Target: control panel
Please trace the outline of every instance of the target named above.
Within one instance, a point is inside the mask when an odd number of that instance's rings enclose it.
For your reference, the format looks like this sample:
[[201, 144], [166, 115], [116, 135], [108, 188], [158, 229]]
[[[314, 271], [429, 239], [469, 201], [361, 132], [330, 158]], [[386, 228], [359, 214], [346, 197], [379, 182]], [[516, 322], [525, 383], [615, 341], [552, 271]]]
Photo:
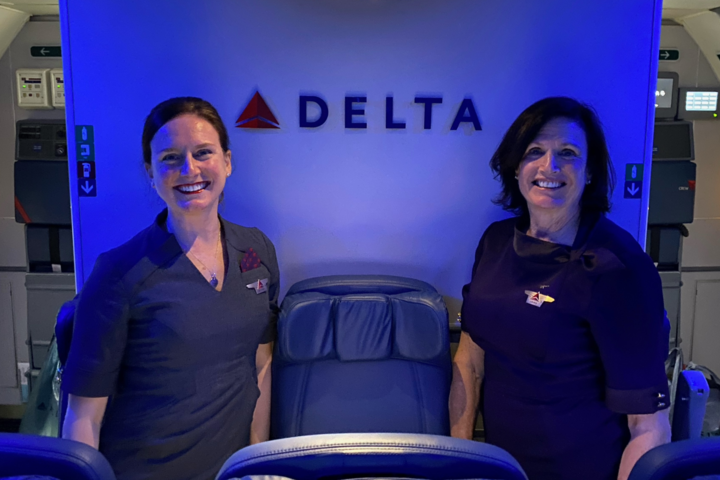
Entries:
[[23, 108], [32, 109], [52, 109], [51, 101], [48, 94], [49, 86], [49, 69], [20, 69], [16, 71], [18, 105]]
[[65, 108], [65, 95], [63, 71], [62, 69], [52, 69], [50, 72], [51, 84], [52, 106], [56, 108]]
[[16, 125], [16, 160], [67, 160], [67, 145], [65, 123], [63, 120], [19, 120]]

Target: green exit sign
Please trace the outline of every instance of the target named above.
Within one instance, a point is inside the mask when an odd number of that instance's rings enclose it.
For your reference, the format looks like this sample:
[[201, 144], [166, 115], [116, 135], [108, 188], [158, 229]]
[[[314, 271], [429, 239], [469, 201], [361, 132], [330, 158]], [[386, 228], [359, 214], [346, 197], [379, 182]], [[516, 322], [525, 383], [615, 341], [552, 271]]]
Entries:
[[662, 61], [677, 61], [679, 58], [679, 50], [675, 49], [660, 49], [659, 54], [659, 59]]
[[31, 46], [31, 57], [61, 57], [61, 46]]

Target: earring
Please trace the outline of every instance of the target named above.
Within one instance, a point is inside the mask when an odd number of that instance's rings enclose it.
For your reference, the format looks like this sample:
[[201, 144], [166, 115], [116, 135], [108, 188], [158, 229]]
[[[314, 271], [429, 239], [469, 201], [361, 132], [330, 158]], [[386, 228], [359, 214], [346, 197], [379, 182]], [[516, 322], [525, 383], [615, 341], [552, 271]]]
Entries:
[[155, 186], [155, 183], [153, 179], [151, 179], [150, 182], [151, 189], [152, 187], [154, 190]]
[[518, 179], [518, 175], [515, 175], [514, 177], [517, 181]]
[[591, 183], [591, 179], [587, 179], [586, 181], [586, 185], [589, 185]]

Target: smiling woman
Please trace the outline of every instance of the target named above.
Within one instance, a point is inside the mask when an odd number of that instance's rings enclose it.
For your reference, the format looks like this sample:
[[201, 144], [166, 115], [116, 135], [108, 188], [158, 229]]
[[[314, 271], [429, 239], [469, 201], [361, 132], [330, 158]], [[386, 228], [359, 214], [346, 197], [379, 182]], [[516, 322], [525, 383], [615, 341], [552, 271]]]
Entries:
[[552, 97], [537, 102], [524, 111], [510, 127], [489, 164], [502, 182], [502, 192], [495, 202], [518, 216], [489, 226], [477, 247], [471, 282], [463, 288], [462, 333], [454, 364], [450, 409], [453, 436], [470, 438], [481, 389], [486, 440], [511, 452], [532, 480], [624, 480], [637, 459], [652, 447], [669, 441], [667, 382], [664, 371], [669, 328], [665, 321], [660, 278], [652, 262], [630, 235], [606, 218], [614, 176], [602, 128], [593, 109], [567, 97]]
[[[108, 458], [119, 479], [144, 478], [184, 478], [201, 480], [213, 478], [226, 459], [248, 443], [263, 441], [269, 437], [270, 365], [279, 287], [279, 274], [273, 245], [261, 231], [233, 224], [218, 216], [218, 204], [232, 167], [227, 131], [213, 106], [197, 97], [173, 98], [156, 106], [146, 120], [142, 141], [145, 166], [150, 182], [167, 206], [152, 225], [123, 245], [101, 255], [79, 295], [72, 341], [62, 385], [70, 395], [63, 436], [95, 446]], [[245, 288], [256, 281], [269, 285], [262, 291]]]
[[171, 212], [200, 212], [217, 203], [225, 185], [225, 180], [232, 172], [231, 156], [227, 131], [217, 115], [205, 108], [199, 108], [193, 113], [178, 114], [172, 108], [167, 114], [160, 104], [157, 108], [168, 116], [173, 115], [170, 120], [163, 122], [164, 118], [153, 118], [153, 113], [148, 119], [143, 135], [143, 149], [145, 166], [152, 184]]

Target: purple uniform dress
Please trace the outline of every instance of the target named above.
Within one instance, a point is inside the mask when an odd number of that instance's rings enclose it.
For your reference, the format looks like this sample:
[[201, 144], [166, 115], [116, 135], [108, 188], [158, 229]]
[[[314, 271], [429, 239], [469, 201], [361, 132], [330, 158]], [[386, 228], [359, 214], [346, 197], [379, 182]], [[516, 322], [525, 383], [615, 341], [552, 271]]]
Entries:
[[[221, 219], [222, 231], [227, 247], [227, 271], [222, 291], [215, 290], [182, 251], [175, 237], [165, 229], [167, 211], [163, 211], [152, 225], [121, 246], [101, 255], [80, 293], [70, 351], [63, 378], [63, 389], [72, 394], [89, 397], [110, 397], [100, 434], [99, 450], [107, 457], [119, 480], [165, 479], [170, 480], [212, 480], [225, 460], [233, 453], [249, 443], [251, 421], [259, 393], [255, 361], [258, 345], [274, 339], [279, 279], [274, 246], [258, 229], [239, 226]], [[251, 248], [259, 259], [250, 271], [241, 271], [240, 261]], [[266, 279], [267, 289], [249, 288]]]
[[629, 442], [627, 414], [650, 414], [669, 406], [669, 396], [663, 361], [667, 357], [669, 326], [665, 320], [660, 277], [652, 262], [628, 233], [603, 216], [590, 214], [584, 216], [573, 247], [549, 243], [526, 235], [527, 221], [516, 217], [489, 225], [477, 248], [471, 282], [463, 288], [462, 327], [485, 352], [485, 372], [481, 398], [487, 442], [505, 449], [518, 460], [531, 480], [616, 480], [624, 448]]

